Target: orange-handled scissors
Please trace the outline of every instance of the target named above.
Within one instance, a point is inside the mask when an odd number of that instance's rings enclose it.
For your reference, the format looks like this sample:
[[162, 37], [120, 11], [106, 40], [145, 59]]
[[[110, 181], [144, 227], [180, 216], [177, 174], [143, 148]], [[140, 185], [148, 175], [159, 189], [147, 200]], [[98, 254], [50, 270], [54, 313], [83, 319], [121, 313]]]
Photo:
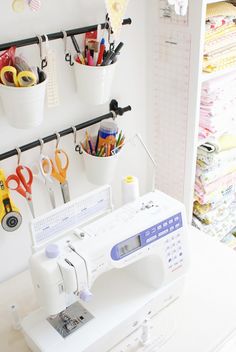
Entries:
[[9, 189], [14, 190], [23, 196], [27, 201], [31, 211], [33, 217], [35, 217], [34, 208], [33, 209], [32, 198], [32, 193], [33, 173], [28, 167], [20, 165], [16, 168], [16, 174], [13, 174], [8, 177], [6, 181], [6, 184]]
[[[65, 203], [69, 202], [70, 200], [69, 188], [67, 178], [67, 172], [69, 165], [69, 158], [67, 154], [64, 150], [60, 149], [56, 149], [55, 152], [55, 160], [50, 159], [51, 165], [52, 167], [51, 176], [55, 179], [60, 183], [62, 193], [64, 202]], [[45, 161], [43, 161], [43, 168], [44, 172], [46, 172], [48, 168], [48, 163]]]

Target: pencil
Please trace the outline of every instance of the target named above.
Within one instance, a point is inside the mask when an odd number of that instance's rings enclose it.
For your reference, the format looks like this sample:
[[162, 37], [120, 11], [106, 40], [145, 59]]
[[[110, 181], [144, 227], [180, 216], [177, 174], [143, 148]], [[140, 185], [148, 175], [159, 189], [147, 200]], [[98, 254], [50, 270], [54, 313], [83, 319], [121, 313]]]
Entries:
[[122, 130], [121, 130], [118, 137], [116, 144], [116, 146], [118, 146], [121, 138], [122, 132]]

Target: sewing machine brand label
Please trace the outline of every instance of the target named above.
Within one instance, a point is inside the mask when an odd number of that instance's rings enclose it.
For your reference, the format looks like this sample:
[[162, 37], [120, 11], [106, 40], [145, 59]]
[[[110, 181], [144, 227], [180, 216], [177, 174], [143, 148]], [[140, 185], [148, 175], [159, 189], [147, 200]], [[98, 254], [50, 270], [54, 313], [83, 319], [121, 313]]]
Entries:
[[183, 227], [182, 218], [181, 212], [163, 221], [129, 238], [128, 239], [117, 244], [112, 248], [111, 255], [112, 259], [118, 261], [142, 248], [147, 246], [156, 241], [162, 238]]

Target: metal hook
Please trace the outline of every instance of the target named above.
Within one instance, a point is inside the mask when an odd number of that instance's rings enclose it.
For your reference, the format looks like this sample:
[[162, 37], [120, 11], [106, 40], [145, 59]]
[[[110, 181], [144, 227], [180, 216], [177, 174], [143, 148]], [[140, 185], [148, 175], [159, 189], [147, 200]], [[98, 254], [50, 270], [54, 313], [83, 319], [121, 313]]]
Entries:
[[108, 13], [106, 16], [105, 27], [107, 29], [108, 33], [108, 37], [109, 51], [113, 51], [115, 46], [114, 40], [112, 43], [111, 38], [111, 36], [113, 33], [109, 17]]
[[39, 139], [40, 147], [40, 155], [44, 154], [43, 153], [44, 142], [43, 139]]
[[21, 153], [22, 153], [20, 148], [18, 147], [16, 147], [17, 155], [18, 153], [17, 165], [19, 166], [20, 165]]
[[48, 40], [48, 39], [47, 35], [42, 35], [44, 36], [37, 36], [37, 37], [39, 41], [40, 55], [41, 63], [41, 67], [42, 71], [46, 66], [47, 68], [47, 50], [45, 50], [45, 54], [44, 56], [43, 43], [43, 37], [45, 37], [46, 46], [47, 46]]
[[66, 31], [62, 31], [63, 35], [64, 45], [65, 61], [68, 62], [69, 62], [70, 66], [72, 66], [75, 64], [72, 61], [72, 56], [70, 52], [68, 51], [67, 46], [67, 40], [68, 36]]
[[57, 131], [55, 134], [57, 139], [56, 145], [56, 149], [58, 149], [58, 148], [60, 141], [61, 136], [60, 135]]
[[75, 127], [73, 125], [72, 127], [74, 138], [74, 143], [76, 146], [77, 142], [77, 131]]
[[42, 36], [38, 36], [37, 34], [37, 37], [39, 41], [40, 56], [41, 64], [41, 69], [43, 70], [47, 65], [47, 60], [46, 55], [44, 56], [43, 44], [43, 40]]
[[81, 147], [78, 143], [77, 145], [77, 131], [75, 127], [73, 125], [72, 127], [74, 138], [75, 151], [78, 152], [80, 153], [78, 154], [83, 154], [83, 152]]

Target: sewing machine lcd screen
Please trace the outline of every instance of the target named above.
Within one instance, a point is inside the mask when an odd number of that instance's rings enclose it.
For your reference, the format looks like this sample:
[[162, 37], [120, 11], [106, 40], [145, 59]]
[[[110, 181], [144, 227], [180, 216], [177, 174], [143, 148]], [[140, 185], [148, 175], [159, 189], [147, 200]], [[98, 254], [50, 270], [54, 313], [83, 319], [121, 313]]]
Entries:
[[141, 247], [141, 240], [139, 235], [134, 237], [133, 237], [119, 244], [117, 248], [119, 253], [119, 256], [122, 257], [133, 251], [138, 248]]

